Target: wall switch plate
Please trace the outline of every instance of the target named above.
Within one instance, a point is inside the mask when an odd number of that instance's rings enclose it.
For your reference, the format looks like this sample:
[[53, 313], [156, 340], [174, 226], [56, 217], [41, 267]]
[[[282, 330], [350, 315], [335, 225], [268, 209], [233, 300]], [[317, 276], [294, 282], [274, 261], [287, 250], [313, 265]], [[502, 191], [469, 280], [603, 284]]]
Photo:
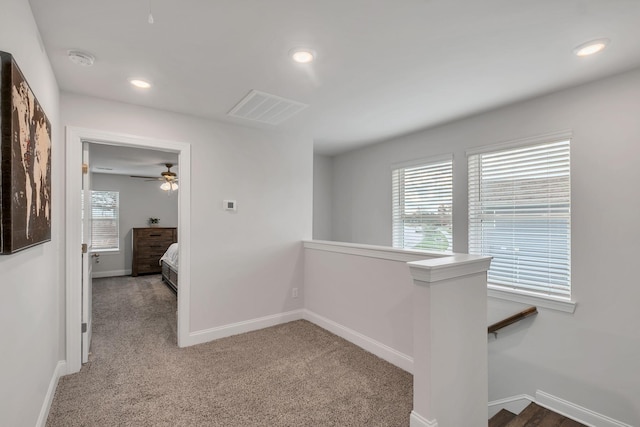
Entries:
[[298, 288], [292, 288], [292, 296], [293, 298], [297, 298], [298, 296]]
[[235, 200], [223, 200], [223, 209], [230, 211], [237, 211], [237, 204]]

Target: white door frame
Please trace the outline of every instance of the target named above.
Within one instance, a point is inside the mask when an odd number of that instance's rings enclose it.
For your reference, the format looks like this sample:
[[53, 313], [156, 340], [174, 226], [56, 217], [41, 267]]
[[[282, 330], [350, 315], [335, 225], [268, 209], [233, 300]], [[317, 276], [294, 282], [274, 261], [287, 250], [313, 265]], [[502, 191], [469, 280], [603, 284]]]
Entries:
[[[81, 358], [82, 364], [88, 362], [89, 352], [92, 334], [92, 313], [91, 309], [92, 301], [92, 270], [93, 264], [92, 255], [92, 230], [91, 173], [82, 171], [82, 189], [84, 205], [82, 209], [84, 213], [84, 218], [82, 218], [82, 241], [86, 248], [82, 250], [82, 293], [82, 302], [81, 321], [88, 326], [82, 331], [81, 346], [82, 347]], [[91, 160], [89, 156], [90, 142], [82, 142], [82, 152], [83, 164], [91, 165]]]
[[189, 143], [162, 140], [89, 129], [66, 126], [66, 133], [66, 262], [66, 365], [68, 374], [78, 372], [81, 367], [81, 312], [82, 308], [81, 293], [81, 250], [82, 238], [80, 225], [81, 221], [82, 155], [82, 141], [119, 146], [142, 148], [179, 153], [180, 188], [178, 196], [179, 266], [180, 264], [177, 323], [177, 338], [179, 347], [186, 345], [189, 336], [190, 276], [190, 186], [191, 147]]

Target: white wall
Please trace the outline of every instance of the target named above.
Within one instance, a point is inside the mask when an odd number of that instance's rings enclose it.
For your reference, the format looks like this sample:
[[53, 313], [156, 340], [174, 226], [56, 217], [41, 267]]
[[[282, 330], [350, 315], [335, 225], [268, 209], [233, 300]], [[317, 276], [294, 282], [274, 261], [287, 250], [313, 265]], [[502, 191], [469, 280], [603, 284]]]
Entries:
[[0, 325], [0, 361], [0, 425], [13, 426], [32, 426], [36, 424], [48, 388], [64, 347], [64, 338], [60, 332], [63, 323], [64, 291], [62, 278], [64, 274], [63, 264], [64, 244], [62, 229], [64, 222], [64, 154], [59, 121], [59, 91], [47, 56], [39, 43], [39, 35], [27, 0], [3, 0], [0, 15], [0, 50], [13, 54], [16, 61], [52, 125], [52, 241], [11, 255], [0, 256]]
[[117, 253], [111, 252], [100, 252], [99, 263], [93, 262], [93, 273], [103, 277], [131, 274], [132, 250], [132, 227], [148, 227], [147, 221], [149, 217], [160, 218], [159, 227], [178, 227], [178, 193], [163, 191], [160, 187], [160, 181], [147, 181], [126, 176], [110, 174], [93, 173], [91, 183], [92, 190], [113, 191], [119, 191], [120, 249]]
[[[467, 252], [466, 149], [568, 129], [572, 130], [572, 294], [578, 305], [574, 315], [541, 309], [539, 315], [524, 326], [504, 333], [489, 346], [490, 400], [525, 393], [533, 396], [538, 389], [633, 425], [640, 425], [640, 382], [638, 376], [640, 353], [640, 322], [638, 274], [634, 267], [640, 252], [640, 230], [638, 226], [640, 169], [637, 165], [640, 154], [640, 69], [624, 74], [514, 105], [334, 157], [333, 236], [335, 240], [384, 245], [391, 245], [391, 168], [394, 163], [446, 153], [454, 153], [454, 252]], [[489, 300], [490, 318], [498, 312], [514, 312], [521, 307], [515, 304]]]
[[333, 174], [333, 161], [331, 157], [317, 154], [314, 154], [313, 171], [313, 238], [317, 240], [332, 240], [331, 227], [332, 196]]
[[[291, 298], [291, 288], [303, 286], [303, 254], [300, 241], [312, 237], [312, 142], [310, 138], [247, 128], [151, 109], [64, 93], [61, 98], [62, 123], [66, 125], [131, 135], [190, 143], [192, 152], [191, 183], [191, 285], [190, 330], [194, 332], [302, 308], [302, 298]], [[222, 209], [222, 199], [237, 199], [238, 210], [235, 214]]]

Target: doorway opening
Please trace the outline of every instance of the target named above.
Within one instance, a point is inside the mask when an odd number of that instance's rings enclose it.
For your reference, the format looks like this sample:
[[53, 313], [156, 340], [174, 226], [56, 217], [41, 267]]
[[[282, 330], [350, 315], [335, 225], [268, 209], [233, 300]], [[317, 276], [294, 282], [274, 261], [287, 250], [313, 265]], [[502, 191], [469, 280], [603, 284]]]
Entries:
[[178, 202], [178, 215], [177, 226], [180, 242], [178, 253], [179, 264], [183, 266], [180, 270], [180, 283], [177, 316], [177, 338], [179, 346], [183, 346], [189, 335], [190, 265], [189, 261], [190, 233], [189, 219], [190, 213], [190, 166], [191, 162], [190, 145], [182, 142], [168, 141], [79, 128], [67, 127], [66, 144], [66, 277], [66, 351], [67, 373], [79, 372], [82, 362], [82, 346], [83, 322], [82, 250], [83, 246], [81, 205], [82, 199], [83, 142], [126, 150], [139, 149], [151, 150], [178, 156], [176, 167], [180, 172], [180, 189], [177, 194]]

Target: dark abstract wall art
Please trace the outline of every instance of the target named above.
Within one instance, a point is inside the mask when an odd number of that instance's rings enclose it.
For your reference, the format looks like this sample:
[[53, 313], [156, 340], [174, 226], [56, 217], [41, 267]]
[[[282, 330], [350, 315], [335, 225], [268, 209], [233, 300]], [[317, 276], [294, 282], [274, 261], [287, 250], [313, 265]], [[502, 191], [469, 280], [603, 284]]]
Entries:
[[10, 254], [51, 240], [51, 124], [10, 53], [0, 52], [1, 69], [0, 74], [0, 254]]

